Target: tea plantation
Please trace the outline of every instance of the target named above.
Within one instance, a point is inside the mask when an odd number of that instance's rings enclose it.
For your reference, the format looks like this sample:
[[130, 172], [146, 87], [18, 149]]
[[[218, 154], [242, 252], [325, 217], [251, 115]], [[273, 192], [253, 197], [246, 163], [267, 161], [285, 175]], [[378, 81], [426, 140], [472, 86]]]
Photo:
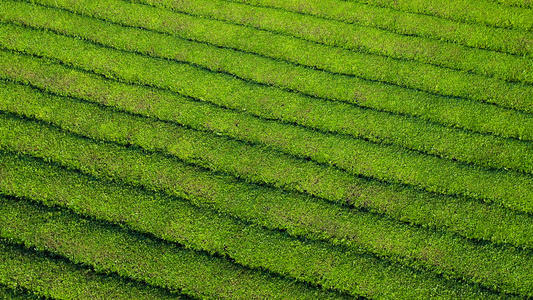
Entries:
[[533, 299], [533, 1], [521, 0], [0, 0], [0, 299]]

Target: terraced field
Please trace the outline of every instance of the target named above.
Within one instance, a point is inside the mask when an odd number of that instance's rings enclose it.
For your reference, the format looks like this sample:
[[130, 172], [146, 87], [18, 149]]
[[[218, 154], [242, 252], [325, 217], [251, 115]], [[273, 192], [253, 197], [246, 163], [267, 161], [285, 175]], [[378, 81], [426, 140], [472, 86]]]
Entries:
[[522, 299], [533, 298], [533, 3], [527, 0], [139, 0], [0, 0], [0, 299]]

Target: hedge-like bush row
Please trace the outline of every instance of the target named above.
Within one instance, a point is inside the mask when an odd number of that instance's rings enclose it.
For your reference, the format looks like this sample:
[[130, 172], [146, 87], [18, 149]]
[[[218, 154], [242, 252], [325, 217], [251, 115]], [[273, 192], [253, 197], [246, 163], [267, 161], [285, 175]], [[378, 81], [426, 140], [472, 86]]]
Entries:
[[[528, 223], [528, 218], [497, 207], [459, 198], [437, 196], [423, 193], [405, 187], [399, 188], [384, 184], [353, 178], [347, 180], [350, 185], [340, 188], [335, 184], [330, 190], [337, 192], [324, 195], [331, 201], [344, 203], [372, 210], [381, 214], [385, 214], [393, 218], [424, 226], [431, 226], [444, 227], [470, 238], [491, 240], [498, 243], [504, 242], [522, 246], [527, 245], [533, 245], [528, 230], [521, 226]], [[194, 118], [198, 122], [206, 122], [207, 128], [215, 130], [220, 127], [216, 121], [217, 112], [221, 115], [220, 122], [227, 124], [234, 124], [248, 132], [265, 132], [264, 128], [280, 129], [281, 135], [264, 135], [274, 141], [286, 141], [287, 137], [291, 142], [285, 144], [304, 145], [314, 140], [323, 145], [323, 140], [316, 138], [321, 134], [314, 134], [304, 130], [285, 136], [284, 126], [272, 126], [278, 123], [265, 122], [266, 126], [257, 126], [262, 123], [253, 122], [247, 127], [247, 122], [256, 120], [243, 114], [219, 110], [212, 111], [206, 110], [199, 114], [196, 106], [189, 114], [189, 106], [168, 103], [168, 107], [174, 107], [180, 111], [180, 119], [189, 120]], [[35, 92], [21, 87], [17, 90], [9, 89], [9, 85], [4, 85], [4, 107], [11, 107], [12, 111], [19, 111], [25, 107], [17, 105], [21, 101], [10, 102], [16, 104], [8, 106], [9, 101], [14, 99], [15, 91], [26, 96], [27, 102], [35, 96]], [[161, 104], [162, 98], [154, 98], [154, 94], [139, 93], [130, 104], [136, 107], [133, 112], [144, 112], [149, 114], [150, 110], [146, 111], [147, 105], [143, 101], [137, 102], [138, 98]], [[129, 90], [115, 89], [110, 86], [103, 86], [102, 90], [112, 90], [117, 94], [111, 94], [111, 98], [102, 98], [114, 103], [118, 100], [122, 103], [127, 99], [123, 95], [137, 95]], [[43, 108], [38, 103], [32, 116], [47, 120], [53, 117], [53, 109]], [[255, 167], [253, 156], [247, 165], [252, 164], [252, 169], [255, 173], [242, 176], [251, 176], [266, 172]], [[333, 145], [332, 149], [343, 149], [338, 147], [339, 143], [343, 144], [343, 139], [330, 140]], [[333, 171], [330, 175], [337, 174], [333, 182], [345, 177], [345, 173]], [[277, 162], [281, 158], [302, 165], [298, 161], [283, 155], [277, 155]], [[286, 183], [288, 179], [275, 179], [269, 183]], [[70, 87], [77, 89], [80, 85], [68, 81]], [[45, 103], [51, 100], [41, 96], [36, 98], [38, 102], [42, 99]], [[256, 149], [254, 153], [268, 153], [272, 151]], [[321, 168], [317, 168], [315, 163], [306, 163], [319, 172]], [[88, 96], [99, 91], [85, 90]], [[58, 106], [64, 106], [67, 101], [60, 100]], [[98, 131], [88, 130], [94, 134], [101, 137]], [[300, 180], [299, 185], [306, 185], [306, 180]], [[305, 139], [301, 141], [297, 140], [299, 135]], [[115, 139], [121, 140], [120, 136], [113, 135]], [[209, 167], [220, 167], [219, 165], [209, 165]], [[331, 183], [326, 183], [326, 191]], [[245, 197], [252, 199], [257, 195]], [[317, 146], [311, 149], [323, 149]], [[275, 160], [276, 155], [269, 158]], [[200, 157], [195, 159], [201, 163]], [[257, 203], [249, 205], [256, 207]], [[69, 126], [67, 122], [62, 125]], [[310, 190], [317, 192], [315, 188]], [[230, 157], [229, 162], [234, 160]], [[54, 78], [44, 76], [43, 78]], [[194, 122], [189, 123], [196, 126]], [[307, 186], [314, 187], [308, 183]], [[126, 143], [130, 143], [127, 138]]]
[[[17, 294], [17, 287], [38, 297], [79, 298], [107, 298], [133, 284], [136, 298], [154, 298], [307, 299], [371, 298], [382, 299], [468, 299], [533, 298], [533, 262], [529, 257], [533, 248], [533, 151], [530, 146], [528, 123], [533, 117], [533, 86], [528, 83], [528, 58], [458, 46], [453, 48], [472, 61], [465, 64], [443, 56], [425, 62], [432, 54], [415, 54], [411, 42], [443, 54], [446, 43], [418, 36], [409, 37], [374, 28], [359, 28], [360, 41], [354, 43], [344, 37], [356, 34], [352, 26], [344, 22], [233, 0], [193, 1], [141, 0], [137, 2], [110, 0], [80, 3], [72, 0], [0, 1], [0, 297]], [[54, 288], [42, 259], [32, 269], [22, 255], [43, 257], [59, 273], [64, 263], [91, 279], [75, 286], [84, 277], [70, 271], [64, 272], [68, 278]], [[460, 18], [469, 14], [449, 14], [460, 1], [440, 8], [441, 20]], [[404, 54], [378, 43], [407, 44]], [[490, 76], [514, 64], [504, 75], [517, 84]], [[401, 0], [394, 9], [412, 9], [410, 0]], [[492, 6], [498, 0], [475, 0]], [[475, 60], [486, 60], [487, 66], [476, 66]], [[491, 32], [520, 30], [491, 28]], [[96, 291], [82, 293], [93, 284]], [[443, 0], [429, 0], [428, 7]], [[354, 0], [358, 4], [377, 0]], [[365, 4], [366, 8], [388, 10]]]
[[[154, 154], [149, 155], [128, 151], [112, 145], [107, 146], [77, 138], [37, 125], [6, 118], [2, 123], [11, 128], [10, 133], [3, 135], [1, 141], [5, 149], [16, 150], [60, 162], [70, 167], [86, 170], [98, 176], [110, 176], [117, 177], [131, 183], [138, 184], [157, 190], [163, 190], [176, 195], [185, 194], [185, 197], [192, 197], [187, 192], [200, 186], [201, 191], [196, 192], [196, 200], [211, 202], [221, 197], [230, 201], [244, 197], [253, 197], [250, 192], [260, 193], [260, 191], [251, 186], [242, 185], [237, 182], [231, 185], [231, 178], [226, 179], [200, 172], [167, 159], [160, 155]], [[453, 265], [450, 269], [442, 270], [443, 273], [480, 283], [489, 286], [497, 286], [502, 287], [504, 291], [521, 293], [525, 295], [529, 294], [530, 280], [528, 276], [533, 276], [525, 263], [515, 264], [514, 258], [521, 256], [516, 253], [505, 254], [505, 250], [497, 248], [492, 251], [485, 247], [481, 252], [467, 246], [470, 250], [469, 255], [461, 255], [461, 251], [440, 249], [436, 251], [436, 261], [432, 263], [436, 266]], [[490, 270], [497, 268], [496, 272], [488, 271], [473, 275], [469, 259], [474, 259], [476, 265], [483, 270], [480, 266], [484, 265]], [[432, 256], [428, 252], [428, 246], [419, 251], [419, 256], [422, 262]], [[289, 165], [279, 170], [284, 172], [283, 176], [292, 171]], [[452, 238], [452, 243], [446, 244], [455, 247], [459, 243]], [[227, 191], [234, 191], [242, 195], [238, 198]], [[516, 269], [517, 264], [526, 270], [521, 271]], [[519, 284], [514, 280], [521, 273]], [[378, 240], [374, 248], [379, 248], [381, 244]], [[261, 193], [263, 197], [268, 197], [270, 193]], [[44, 151], [35, 150], [34, 147], [41, 147]], [[347, 184], [340, 182], [340, 189]], [[12, 143], [15, 134], [18, 140]], [[248, 210], [253, 207], [247, 204]], [[164, 180], [167, 184], [159, 184]], [[137, 157], [135, 162], [130, 159]], [[376, 235], [368, 234], [369, 238]], [[339, 185], [339, 180], [334, 182]], [[523, 261], [524, 257], [517, 260]], [[134, 171], [141, 169], [139, 173]], [[117, 172], [123, 173], [118, 176]]]
[[439, 17], [461, 22], [470, 23], [476, 23], [499, 28], [505, 28], [529, 31], [533, 30], [533, 10], [500, 5], [491, 1], [483, 0], [457, 0], [452, 2], [444, 0], [432, 0], [423, 2], [410, 0], [349, 0], [352, 1], [390, 8], [397, 10]]
[[[294, 221], [300, 219], [316, 220], [315, 226], [324, 226], [325, 230], [334, 231], [339, 230], [338, 225], [357, 238], [348, 238], [354, 243], [343, 250], [324, 243], [298, 241], [283, 234], [239, 221], [210, 210], [196, 208], [180, 200], [163, 195], [144, 192], [125, 186], [99, 181], [26, 159], [14, 159], [12, 155], [4, 155], [1, 161], [7, 167], [3, 170], [13, 178], [2, 184], [2, 192], [72, 209], [81, 214], [115, 223], [121, 223], [139, 232], [149, 233], [167, 241], [180, 243], [187, 247], [234, 259], [238, 263], [280, 273], [313, 283], [339, 290], [356, 291], [364, 295], [376, 297], [391, 297], [395, 296], [414, 297], [397, 284], [403, 280], [413, 289], [417, 289], [429, 297], [432, 286], [441, 285], [449, 289], [442, 294], [454, 291], [460, 293], [462, 283], [438, 279], [427, 271], [417, 272], [401, 267], [393, 267], [388, 262], [360, 254], [360, 248], [369, 248], [361, 243], [365, 240], [374, 239], [374, 249], [385, 253], [390, 248], [404, 247], [405, 252], [427, 256], [427, 246], [438, 248], [447, 239], [402, 225], [362, 214], [350, 214], [342, 211], [340, 215], [355, 222], [350, 224], [331, 218], [317, 210], [307, 214], [291, 214], [289, 210], [283, 217], [305, 232], [307, 227]], [[362, 282], [372, 281], [376, 284], [372, 289], [363, 287]], [[367, 269], [373, 269], [376, 276], [364, 275]], [[477, 290], [467, 286], [463, 292]], [[391, 247], [383, 247], [384, 242]], [[74, 190], [72, 186], [81, 187]], [[404, 257], [405, 262], [411, 258]]]
[[82, 218], [69, 212], [43, 207], [28, 202], [0, 198], [0, 223], [9, 225], [0, 227], [0, 237], [34, 248], [42, 249], [69, 259], [74, 262], [87, 265], [99, 272], [113, 274], [143, 282], [172, 291], [177, 291], [195, 298], [244, 299], [260, 298], [267, 299], [314, 299], [318, 298], [331, 299], [339, 298], [339, 294], [313, 288], [257, 270], [246, 269], [220, 257], [215, 257], [133, 232], [92, 219]]
[[[131, 26], [148, 28], [168, 33], [176, 34], [180, 37], [208, 43], [221, 47], [227, 47], [261, 55], [331, 72], [360, 77], [367, 80], [371, 80], [448, 96], [461, 97], [478, 101], [493, 103], [501, 106], [533, 113], [533, 85], [510, 83], [497, 79], [461, 71], [452, 70], [413, 61], [403, 61], [381, 56], [366, 54], [320, 44], [243, 26], [176, 13], [162, 9], [157, 9], [139, 4], [128, 4], [122, 1], [112, 0], [101, 2], [94, 6], [86, 3], [80, 4], [75, 1], [65, 0], [61, 8], [82, 12], [91, 16], [95, 15], [104, 19], [125, 24]], [[49, 1], [57, 6], [62, 2], [56, 1]], [[357, 98], [357, 94], [350, 94], [348, 98]]]
[[[319, 1], [295, 0], [225, 0], [229, 1], [263, 7], [270, 7], [352, 24], [378, 28], [404, 35], [425, 37], [438, 40], [461, 44], [470, 47], [490, 50], [512, 54], [531, 56], [533, 52], [533, 38], [529, 32], [517, 30], [488, 27], [484, 25], [458, 22], [438, 17], [396, 10], [391, 8], [369, 5], [352, 1], [337, 0]], [[508, 2], [522, 2], [522, 0], [498, 0]]]
[[[25, 246], [13, 244], [13, 240], [0, 240], [0, 285], [0, 298], [5, 299], [123, 299], [190, 299], [182, 296], [178, 293], [171, 293], [165, 290], [149, 286], [141, 282], [129, 280], [112, 274], [105, 275], [95, 272], [93, 268], [74, 263], [63, 258], [53, 257], [45, 252], [38, 251], [29, 244]], [[22, 211], [18, 208], [12, 206], [15, 202], [0, 195], [0, 210], [2, 211], [0, 231], [5, 232], [12, 224], [3, 223], [11, 214]], [[46, 217], [46, 212], [39, 211], [38, 216], [42, 216], [41, 222], [54, 215], [50, 212], [51, 216]], [[48, 251], [55, 246], [49, 243], [48, 247], [38, 247], [43, 250]]]
[[[230, 219], [209, 210], [196, 208], [175, 198], [144, 192], [125, 186], [98, 181], [28, 159], [20, 159], [5, 153], [0, 159], [4, 167], [3, 172], [9, 179], [1, 184], [0, 191], [10, 195], [33, 199], [37, 201], [68, 208], [82, 214], [111, 222], [124, 224], [138, 231], [152, 234], [168, 241], [181, 243], [188, 247], [230, 257], [241, 264], [257, 266], [313, 282], [313, 276], [305, 278], [306, 274], [318, 274], [324, 287], [335, 281], [329, 271], [340, 268], [349, 261], [360, 261], [357, 265], [376, 265], [368, 268], [377, 268], [383, 264], [368, 258], [363, 260], [356, 254], [363, 250], [383, 258], [407, 265], [424, 268], [453, 277], [457, 276], [472, 282], [470, 266], [474, 264], [480, 269], [475, 271], [475, 280], [488, 287], [480, 270], [508, 269], [515, 275], [522, 272], [512, 265], [518, 260], [527, 261], [527, 252], [505, 250], [487, 245], [483, 247], [447, 234], [436, 233], [404, 225], [364, 213], [349, 212], [324, 205], [320, 207], [311, 204], [299, 212], [294, 211], [295, 206], [305, 206], [305, 203], [295, 203], [288, 197], [277, 205], [288, 207], [279, 223], [277, 230], [289, 228], [290, 233], [345, 246], [355, 255], [340, 254], [338, 248], [312, 243], [316, 249], [302, 252], [297, 249], [303, 246], [287, 237], [258, 227], [246, 228], [246, 224]], [[253, 221], [261, 220], [262, 208], [250, 209]], [[355, 281], [346, 284], [358, 284], [362, 278], [360, 273], [353, 273], [347, 277]], [[325, 252], [336, 258], [318, 257], [306, 253]], [[301, 261], [321, 265], [318, 269], [299, 267], [306, 264]], [[325, 267], [317, 261], [339, 261]], [[294, 261], [287, 257], [297, 257], [302, 260]], [[497, 286], [506, 285], [495, 280]], [[269, 257], [281, 255], [277, 260]], [[431, 285], [432, 279], [423, 284]], [[341, 290], [343, 286], [331, 286]], [[412, 276], [405, 270], [407, 277]]]
[[512, 6], [516, 7], [529, 8], [533, 8], [533, 2], [529, 1], [517, 0], [491, 0], [491, 1], [504, 5]]
[[[347, 172], [289, 156], [285, 154], [221, 137], [215, 134], [190, 130], [160, 121], [109, 111], [91, 103], [71, 101], [55, 97], [45, 97], [17, 87], [14, 92], [8, 91], [1, 101], [3, 110], [52, 123], [67, 130], [95, 139], [116, 142], [125, 145], [134, 145], [150, 151], [161, 151], [186, 161], [215, 171], [219, 170], [259, 184], [265, 183], [285, 189], [308, 193], [312, 195], [338, 201], [350, 193], [350, 186], [356, 185], [358, 180], [352, 175], [371, 177], [384, 181], [411, 185], [432, 192], [451, 195], [458, 194], [489, 202], [495, 202], [518, 211], [533, 212], [533, 205], [530, 200], [533, 196], [531, 176], [524, 174], [502, 170], [490, 170], [405, 150], [394, 146], [379, 145], [362, 140], [340, 138], [328, 141], [326, 136], [319, 135], [320, 140], [311, 148], [316, 152], [329, 157], [333, 164]], [[292, 147], [310, 149], [306, 138]], [[27, 95], [25, 101], [20, 101], [21, 95]]]
[[[460, 127], [480, 132], [487, 132], [509, 137], [533, 140], [533, 126], [528, 126], [532, 119], [531, 115], [473, 101], [441, 97], [392, 86], [361, 81], [354, 78], [304, 68], [248, 54], [131, 29], [92, 20], [89, 26], [73, 25], [72, 30], [84, 33], [83, 37], [99, 37], [99, 41], [108, 42], [112, 40], [114, 46], [129, 50], [133, 47], [137, 51], [147, 54], [185, 61], [206, 67], [213, 71], [223, 70], [247, 80], [297, 91], [331, 100], [337, 99], [364, 107], [416, 116], [453, 127]], [[51, 52], [44, 52], [34, 49], [34, 53], [45, 54], [109, 76], [136, 83], [162, 86], [189, 96], [212, 102], [222, 106], [248, 110], [270, 118], [280, 118], [303, 125], [317, 127], [317, 122], [326, 130], [338, 130], [327, 124], [346, 120], [326, 116], [323, 111], [331, 111], [332, 115], [338, 115], [334, 109], [353, 114], [361, 114], [360, 110], [339, 102], [335, 104], [325, 104], [317, 99], [255, 85], [245, 84], [231, 76], [216, 74], [186, 65], [179, 65], [125, 55], [112, 59], [127, 65], [140, 59], [146, 67], [153, 69], [162, 68], [174, 69], [172, 77], [168, 78], [155, 77], [159, 80], [153, 82], [154, 74], [135, 74], [132, 69], [126, 74], [123, 69], [111, 67], [102, 60], [100, 65], [85, 65], [75, 56], [62, 55], [58, 57], [56, 48]], [[10, 37], [17, 34], [11, 31], [7, 27], [4, 47], [16, 47]], [[300, 107], [306, 113], [298, 118], [287, 110]], [[49, 27], [64, 30], [64, 24], [74, 23], [71, 19], [70, 22], [60, 22], [58, 26]], [[197, 87], [207, 83], [214, 88], [206, 91]], [[228, 98], [224, 97], [225, 90], [232, 90], [233, 94]], [[96, 57], [103, 55], [104, 49], [96, 47], [95, 51], [100, 50]], [[28, 41], [25, 46], [20, 46], [16, 49], [27, 51]], [[69, 41], [60, 42], [63, 47], [69, 47]], [[50, 16], [49, 20], [62, 20], [57, 16]], [[43, 39], [54, 39], [53, 35], [44, 35]], [[355, 128], [355, 126], [339, 124], [343, 128]], [[294, 102], [296, 106], [286, 105], [288, 101]], [[156, 40], [163, 46], [159, 47], [152, 40]], [[104, 51], [108, 54], [113, 53], [110, 49]], [[78, 47], [88, 47], [82, 43]], [[249, 99], [258, 99], [253, 103]], [[251, 89], [251, 93], [243, 93]], [[264, 101], [267, 96], [270, 101]], [[255, 109], [252, 105], [260, 106]]]
[[2, 299], [17, 300], [41, 300], [46, 298], [42, 297], [41, 297], [36, 294], [22, 289], [24, 288], [20, 286], [18, 286], [15, 288], [10, 288], [2, 284], [0, 284], [0, 298]]
[[[289, 153], [299, 156], [310, 157], [323, 163], [336, 162], [327, 154], [309, 153], [308, 147], [297, 146], [291, 139], [307, 140], [310, 135], [319, 136], [328, 139], [338, 139], [338, 137], [328, 137], [293, 126], [283, 125], [264, 119], [275, 119], [299, 124], [328, 133], [337, 133], [346, 134], [378, 143], [393, 144], [421, 152], [496, 169], [512, 169], [533, 174], [533, 161], [530, 147], [528, 142], [512, 140], [450, 128], [413, 118], [368, 110], [345, 104], [328, 102], [287, 93], [282, 97], [273, 89], [264, 87], [270, 100], [251, 104], [250, 98], [241, 97], [220, 101], [216, 89], [213, 96], [206, 99], [192, 90], [188, 96], [196, 96], [221, 106], [228, 106], [254, 114], [257, 118], [208, 105], [199, 104], [200, 100], [194, 102], [167, 92], [158, 92], [142, 87], [134, 87], [126, 84], [106, 82], [99, 77], [54, 64], [46, 60], [28, 57], [6, 52], [0, 52], [0, 77], [26, 83], [57, 93], [117, 107], [121, 109], [175, 122], [198, 129], [212, 131], [240, 139], [268, 144]], [[533, 140], [533, 127], [523, 126], [529, 122], [533, 123], [531, 116], [518, 113], [507, 115], [502, 113], [501, 118], [508, 117], [506, 124], [512, 123], [512, 128], [504, 128], [499, 123], [501, 130], [523, 129], [521, 136], [531, 135]], [[111, 94], [118, 95], [120, 89], [120, 101], [108, 103]], [[198, 76], [196, 84], [201, 87], [208, 78]], [[158, 102], [144, 100], [156, 97], [154, 93], [158, 94]], [[183, 103], [180, 109], [173, 106]], [[217, 115], [224, 119], [217, 122]], [[232, 83], [226, 80], [226, 87]], [[179, 81], [183, 86], [188, 82]], [[195, 87], [189, 84], [189, 88]]]
[[372, 27], [349, 24], [304, 15], [282, 10], [244, 5], [222, 0], [199, 0], [181, 1], [159, 0], [144, 0], [140, 3], [146, 3], [157, 7], [168, 8], [174, 11], [223, 21], [288, 35], [331, 46], [341, 47], [360, 52], [385, 56], [405, 60], [412, 60], [462, 71], [466, 71], [497, 78], [507, 81], [533, 83], [533, 62], [528, 58], [468, 47], [458, 44], [416, 36], [401, 35]]
[[[328, 123], [333, 122], [331, 118], [321, 121], [328, 116], [323, 111], [340, 110], [361, 111], [341, 102], [333, 104], [326, 103], [301, 95], [240, 81], [231, 76], [199, 69], [186, 64], [180, 64], [140, 57], [136, 55], [117, 52], [106, 48], [94, 47], [91, 55], [99, 59], [89, 63], [86, 58], [87, 54], [78, 51], [80, 46], [88, 51], [89, 45], [57, 36], [28, 31], [26, 45], [14, 45], [11, 36], [16, 36], [22, 41], [21, 28], [7, 26], [4, 46], [51, 57], [113, 78], [117, 77], [128, 82], [161, 87], [222, 106], [248, 110], [257, 114], [261, 110], [263, 117], [282, 119], [291, 122], [317, 127], [317, 123], [327, 130], [332, 130]], [[300, 68], [265, 59], [259, 61], [249, 60], [231, 51], [227, 52], [219, 49], [214, 52], [201, 46], [191, 57], [208, 62], [214, 57], [224, 59], [225, 68], [234, 70], [246, 67], [246, 72], [238, 75], [254, 74], [252, 78], [269, 83], [273, 73], [281, 76], [274, 81], [290, 87], [315, 86], [322, 90], [319, 94], [325, 96], [335, 93], [335, 89], [325, 88], [321, 83], [328, 82], [328, 87], [337, 87], [345, 96], [338, 93], [333, 98], [344, 98], [360, 105], [380, 109], [418, 116], [454, 127], [461, 127], [483, 132], [492, 132], [508, 137], [531, 139], [533, 135], [533, 127], [527, 125], [532, 119], [531, 115], [476, 102], [432, 96], [420, 92], [387, 86], [362, 86], [350, 79], [329, 74]], [[61, 53], [53, 44], [44, 46], [39, 40], [29, 41], [40, 35], [42, 39], [51, 40], [63, 47], [69, 47], [71, 41], [78, 47], [71, 47], [75, 54]], [[155, 70], [162, 68], [168, 69], [172, 77], [162, 77], [160, 73], [144, 71], [140, 74], [136, 73], [143, 66]], [[256, 67], [261, 63], [273, 64], [262, 72]], [[181, 45], [173, 43], [160, 49], [175, 49]], [[106, 63], [104, 59], [113, 59], [121, 68]], [[154, 49], [151, 39], [147, 39], [145, 49]], [[300, 107], [300, 118], [289, 111]], [[353, 100], [349, 94], [357, 95], [361, 101]], [[191, 44], [184, 53], [194, 50]], [[37, 46], [33, 49], [28, 48], [33, 42]], [[206, 89], [205, 84], [209, 85], [212, 89]], [[286, 105], [289, 100], [294, 104]], [[229, 92], [232, 97], [225, 97]], [[349, 129], [353, 126], [343, 125]], [[134, 39], [138, 42], [142, 39]]]

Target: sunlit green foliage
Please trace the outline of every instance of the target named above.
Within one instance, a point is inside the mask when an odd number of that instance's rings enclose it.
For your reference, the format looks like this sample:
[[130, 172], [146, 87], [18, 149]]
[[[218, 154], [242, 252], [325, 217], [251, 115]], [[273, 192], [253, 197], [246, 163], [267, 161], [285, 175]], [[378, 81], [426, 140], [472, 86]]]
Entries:
[[[526, 31], [489, 27], [474, 23], [465, 23], [412, 12], [401, 11], [390, 5], [386, 7], [367, 5], [362, 1], [329, 0], [323, 1], [295, 0], [227, 0], [232, 2], [248, 4], [258, 6], [276, 8], [310, 15], [332, 20], [345, 22], [351, 24], [378, 28], [403, 35], [425, 37], [437, 40], [446, 41], [476, 48], [485, 49], [514, 54], [530, 56], [533, 52], [533, 37]], [[527, 0], [488, 0], [494, 2], [513, 3], [517, 5], [524, 5], [533, 6], [527, 4]], [[485, 0], [475, 2], [487, 2]], [[417, 2], [420, 4], [425, 2]]]
[[[190, 299], [186, 297], [182, 297], [179, 293], [171, 293], [162, 289], [155, 288], [138, 281], [127, 280], [114, 274], [104, 275], [85, 265], [76, 264], [63, 258], [38, 251], [28, 243], [26, 246], [13, 244], [13, 240], [1, 239], [0, 244], [0, 298], [5, 299]], [[0, 196], [2, 215], [2, 222], [12, 213], [22, 208], [8, 206], [16, 202]], [[54, 213], [39, 212], [42, 214], [40, 221], [54, 218]], [[44, 248], [47, 253], [52, 245], [48, 244]], [[7, 229], [3, 227], [0, 231]]]
[[368, 297], [374, 299], [508, 299], [533, 297], [533, 147], [533, 41], [530, 3], [512, 0], [432, 1], [396, 0], [286, 0], [125, 0], [56, 0], [0, 1], [0, 298], [115, 299], [219, 298], [234, 299], [328, 299]]
[[[437, 284], [442, 285], [452, 294], [462, 290], [456, 286], [451, 286], [421, 269], [417, 272], [407, 269], [390, 266], [387, 260], [381, 261], [365, 255], [360, 249], [372, 249], [393, 260], [406, 261], [425, 254], [425, 249], [430, 246], [444, 252], [456, 253], [445, 248], [454, 247], [449, 238], [439, 235], [427, 235], [421, 231], [406, 226], [398, 227], [392, 222], [361, 214], [349, 214], [338, 212], [338, 219], [332, 219], [334, 207], [323, 206], [324, 211], [313, 209], [313, 203], [304, 208], [310, 224], [304, 226], [294, 221], [303, 211], [287, 210], [283, 218], [292, 228], [290, 233], [310, 231], [309, 236], [320, 235], [320, 231], [329, 231], [330, 237], [324, 240], [334, 240], [348, 247], [349, 251], [319, 242], [302, 242], [275, 231], [270, 231], [258, 226], [251, 226], [213, 211], [195, 208], [178, 199], [95, 180], [40, 163], [14, 159], [13, 155], [4, 155], [2, 162], [6, 166], [6, 174], [12, 174], [13, 179], [5, 183], [0, 189], [17, 197], [30, 197], [47, 204], [66, 207], [84, 215], [89, 215], [112, 222], [124, 224], [140, 232], [148, 232], [167, 241], [176, 242], [188, 247], [228, 257], [243, 265], [252, 267], [258, 265], [270, 270], [316, 284], [320, 282], [323, 286], [370, 296], [373, 292], [381, 297], [394, 297], [401, 290], [402, 295], [412, 297], [408, 291], [415, 290], [430, 297], [432, 288]], [[477, 251], [475, 247], [464, 244], [462, 252]], [[262, 210], [254, 210], [249, 210], [259, 221]], [[371, 289], [360, 284], [366, 281], [376, 282]], [[489, 251], [477, 254], [489, 258], [494, 254]], [[401, 248], [413, 255], [409, 257], [397, 251]], [[279, 204], [278, 206], [294, 207], [299, 204]], [[471, 287], [465, 287], [461, 293], [472, 292]], [[506, 251], [493, 249], [505, 256]], [[373, 275], [365, 273], [369, 269], [373, 269]], [[383, 247], [383, 242], [390, 243], [390, 247]], [[72, 186], [80, 187], [75, 190], [68, 190]], [[420, 261], [417, 265], [424, 265], [426, 261]], [[467, 267], [469, 262], [463, 261]], [[311, 227], [322, 228], [317, 230]]]

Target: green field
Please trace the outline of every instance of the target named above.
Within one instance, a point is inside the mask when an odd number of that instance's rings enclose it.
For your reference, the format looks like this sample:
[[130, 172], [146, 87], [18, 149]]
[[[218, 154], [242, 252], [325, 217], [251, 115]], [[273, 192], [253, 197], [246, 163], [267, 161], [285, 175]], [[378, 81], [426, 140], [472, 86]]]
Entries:
[[524, 0], [127, 0], [0, 0], [0, 299], [510, 299], [533, 299], [533, 2]]

